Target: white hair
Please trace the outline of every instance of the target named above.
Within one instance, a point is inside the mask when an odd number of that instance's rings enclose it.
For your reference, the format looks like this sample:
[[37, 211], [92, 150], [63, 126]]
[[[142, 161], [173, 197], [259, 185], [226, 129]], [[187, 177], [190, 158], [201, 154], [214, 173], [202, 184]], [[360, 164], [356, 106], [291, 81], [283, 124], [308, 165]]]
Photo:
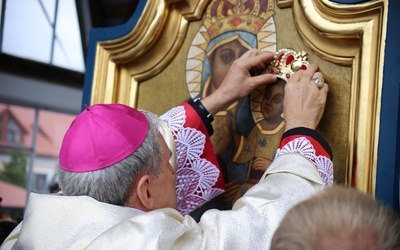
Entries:
[[[287, 250], [316, 249], [365, 249], [362, 245], [369, 241], [368, 249], [400, 249], [400, 220], [399, 215], [395, 213], [368, 195], [354, 189], [335, 186], [325, 190], [309, 199], [300, 203], [291, 209], [282, 220], [272, 239], [270, 250], [278, 250], [283, 249]], [[356, 246], [358, 248], [350, 248]]]

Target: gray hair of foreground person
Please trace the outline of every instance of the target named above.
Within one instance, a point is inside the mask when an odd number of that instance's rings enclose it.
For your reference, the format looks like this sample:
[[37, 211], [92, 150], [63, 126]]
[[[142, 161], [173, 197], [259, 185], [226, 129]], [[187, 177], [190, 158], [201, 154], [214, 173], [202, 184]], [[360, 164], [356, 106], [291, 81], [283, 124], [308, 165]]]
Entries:
[[147, 111], [142, 111], [146, 116], [149, 123], [149, 129], [146, 137], [142, 144], [130, 155], [124, 159], [109, 167], [99, 170], [87, 172], [71, 172], [58, 168], [59, 179], [60, 187], [64, 195], [71, 196], [80, 196], [82, 195], [89, 196], [101, 202], [117, 205], [123, 205], [127, 200], [131, 193], [133, 183], [140, 174], [148, 174], [156, 177], [160, 175], [161, 171], [160, 165], [162, 149], [157, 138], [159, 123], [160, 122], [157, 116]]
[[354, 189], [336, 186], [327, 189], [305, 201], [300, 203], [288, 211], [274, 235], [271, 242], [271, 250], [332, 249], [338, 249], [342, 250], [353, 249], [379, 249], [383, 250], [400, 249], [400, 216], [383, 205], [370, 196]]

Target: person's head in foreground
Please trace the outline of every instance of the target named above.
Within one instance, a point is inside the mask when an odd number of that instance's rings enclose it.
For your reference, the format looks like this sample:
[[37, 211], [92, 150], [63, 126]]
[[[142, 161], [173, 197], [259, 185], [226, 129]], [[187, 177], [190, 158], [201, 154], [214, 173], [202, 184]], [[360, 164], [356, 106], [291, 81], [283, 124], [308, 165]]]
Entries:
[[164, 207], [176, 208], [177, 204], [174, 177], [175, 170], [169, 161], [172, 154], [160, 132], [163, 126], [158, 118], [150, 112], [142, 112], [121, 104], [97, 104], [86, 108], [72, 123], [64, 138], [60, 152], [59, 171], [59, 178], [60, 186], [64, 195], [71, 196], [86, 195], [104, 203], [137, 208], [145, 212]]
[[314, 249], [339, 250], [383, 250], [400, 249], [400, 219], [398, 215], [368, 195], [354, 189], [337, 186], [327, 189], [305, 201], [301, 202], [290, 210], [288, 212], [281, 222], [272, 239], [271, 246], [271, 250], [277, 250], [281, 249], [290, 250]]

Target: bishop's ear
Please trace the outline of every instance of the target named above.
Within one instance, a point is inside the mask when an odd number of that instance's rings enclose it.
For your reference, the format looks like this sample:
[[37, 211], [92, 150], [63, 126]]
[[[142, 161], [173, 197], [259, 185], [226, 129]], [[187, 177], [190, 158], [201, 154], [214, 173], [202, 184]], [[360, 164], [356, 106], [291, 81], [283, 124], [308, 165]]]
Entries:
[[154, 201], [153, 202], [153, 197], [151, 191], [150, 185], [151, 179], [149, 175], [145, 174], [140, 177], [137, 183], [136, 190], [138, 198], [141, 204], [144, 208], [143, 210], [149, 211], [152, 210]]

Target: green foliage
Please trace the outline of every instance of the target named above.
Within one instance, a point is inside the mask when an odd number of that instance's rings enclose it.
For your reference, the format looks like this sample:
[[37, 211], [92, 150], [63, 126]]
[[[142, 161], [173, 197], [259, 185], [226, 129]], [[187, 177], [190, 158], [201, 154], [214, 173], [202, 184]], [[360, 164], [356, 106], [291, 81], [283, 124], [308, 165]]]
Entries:
[[16, 185], [21, 187], [26, 188], [27, 182], [27, 159], [25, 155], [24, 155], [22, 151], [12, 150], [9, 153], [11, 158], [9, 162], [4, 164], [4, 170], [0, 171], [0, 180]]

